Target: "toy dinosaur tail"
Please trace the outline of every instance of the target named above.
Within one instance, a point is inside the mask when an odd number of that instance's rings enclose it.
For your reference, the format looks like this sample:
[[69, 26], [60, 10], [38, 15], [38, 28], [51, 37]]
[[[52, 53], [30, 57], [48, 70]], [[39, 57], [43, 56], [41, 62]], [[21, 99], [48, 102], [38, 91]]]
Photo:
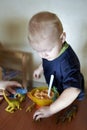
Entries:
[[9, 99], [8, 99], [4, 90], [3, 91], [3, 95], [4, 97], [7, 102], [8, 103], [9, 103]]

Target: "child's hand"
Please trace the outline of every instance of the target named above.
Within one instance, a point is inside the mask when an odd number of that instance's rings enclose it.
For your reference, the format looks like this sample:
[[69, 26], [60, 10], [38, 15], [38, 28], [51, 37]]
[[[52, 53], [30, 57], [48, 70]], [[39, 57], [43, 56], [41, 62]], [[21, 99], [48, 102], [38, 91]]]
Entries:
[[39, 69], [36, 69], [33, 74], [33, 76], [35, 79], [39, 79], [41, 77], [41, 73]]
[[45, 118], [51, 116], [52, 114], [51, 110], [50, 112], [50, 107], [49, 106], [46, 106], [42, 107], [35, 112], [33, 118], [35, 120], [37, 120], [41, 118]]
[[0, 81], [0, 89], [6, 90], [4, 89], [6, 89], [13, 94], [15, 94], [16, 93], [14, 89], [14, 87], [21, 87], [21, 84], [15, 81]]
[[34, 71], [33, 76], [34, 78], [39, 79], [40, 78], [42, 73], [43, 73], [43, 68], [41, 63], [38, 68]]

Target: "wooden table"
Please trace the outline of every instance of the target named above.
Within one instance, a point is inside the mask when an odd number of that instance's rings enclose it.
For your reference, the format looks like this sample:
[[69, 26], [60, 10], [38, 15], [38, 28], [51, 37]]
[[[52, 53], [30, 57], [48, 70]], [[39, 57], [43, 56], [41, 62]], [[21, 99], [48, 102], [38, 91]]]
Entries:
[[[35, 110], [35, 109], [31, 112], [26, 112], [26, 109], [27, 107], [31, 102], [27, 97], [26, 100], [22, 105], [22, 110], [18, 110], [14, 113], [12, 114], [5, 111], [5, 109], [7, 105], [7, 104], [4, 100], [0, 105], [0, 130], [87, 130], [87, 99], [85, 99], [79, 103], [78, 107], [78, 111], [75, 118], [70, 122], [61, 123], [61, 122], [57, 124], [56, 123], [56, 115], [54, 115], [48, 118], [43, 119], [39, 122], [34, 122], [32, 119], [33, 114]], [[77, 104], [77, 102], [73, 103], [76, 104]]]

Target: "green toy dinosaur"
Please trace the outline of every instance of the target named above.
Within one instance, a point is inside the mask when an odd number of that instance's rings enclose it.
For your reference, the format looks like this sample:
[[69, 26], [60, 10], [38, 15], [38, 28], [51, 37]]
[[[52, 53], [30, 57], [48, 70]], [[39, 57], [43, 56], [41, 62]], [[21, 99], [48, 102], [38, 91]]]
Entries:
[[56, 123], [57, 124], [58, 124], [60, 120], [63, 124], [65, 121], [71, 122], [69, 121], [73, 121], [71, 120], [75, 117], [78, 110], [78, 106], [77, 105], [73, 105], [67, 109], [62, 116], [58, 113]]
[[5, 110], [8, 112], [13, 113], [14, 113], [14, 111], [18, 109], [21, 110], [20, 103], [20, 101], [16, 99], [13, 99], [9, 100], [9, 97], [8, 99], [5, 93], [5, 91], [3, 91], [3, 95], [5, 99], [8, 104], [8, 105]]

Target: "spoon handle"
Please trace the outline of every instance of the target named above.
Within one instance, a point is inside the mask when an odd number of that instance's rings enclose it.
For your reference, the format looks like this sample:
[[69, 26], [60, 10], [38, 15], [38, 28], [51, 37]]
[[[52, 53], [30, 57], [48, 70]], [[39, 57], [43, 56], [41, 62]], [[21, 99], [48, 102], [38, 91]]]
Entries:
[[50, 78], [50, 80], [48, 92], [48, 95], [50, 98], [50, 94], [53, 82], [54, 78], [54, 77], [53, 73]]

